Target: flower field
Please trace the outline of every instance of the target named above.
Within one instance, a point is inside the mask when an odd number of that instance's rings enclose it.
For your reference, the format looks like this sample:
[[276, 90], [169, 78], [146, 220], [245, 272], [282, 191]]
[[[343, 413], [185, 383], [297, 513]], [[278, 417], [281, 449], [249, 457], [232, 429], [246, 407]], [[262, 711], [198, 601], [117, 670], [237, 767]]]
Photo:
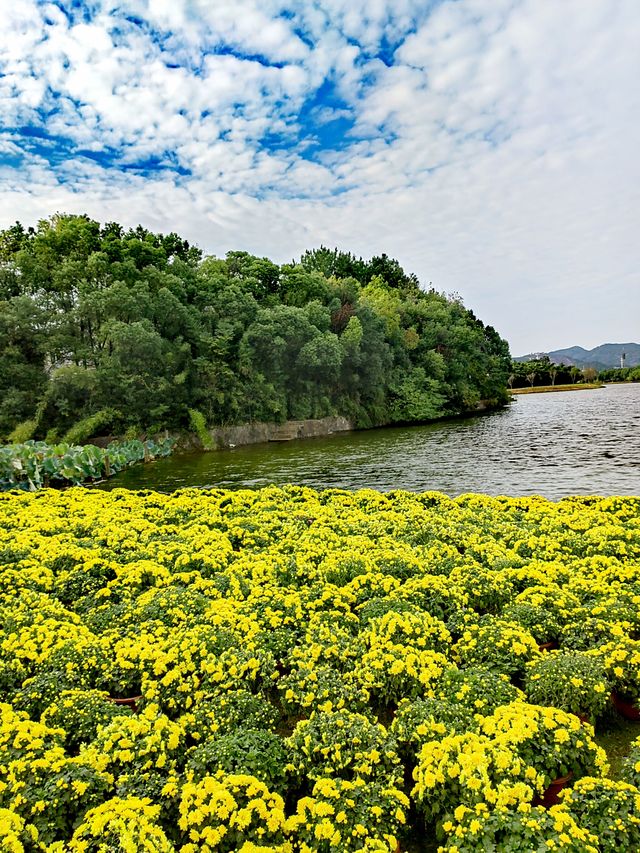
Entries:
[[[631, 710], [640, 703], [640, 498], [568, 498], [555, 504], [540, 498], [446, 497], [437, 493], [316, 491], [294, 486], [256, 491], [106, 492], [81, 490], [0, 493], [0, 850], [99, 853], [144, 851], [274, 853], [349, 851], [574, 851], [580, 853], [640, 850], [640, 737], [623, 762], [623, 781], [610, 779], [607, 756], [595, 741], [594, 726], [616, 714], [611, 699]], [[554, 805], [550, 785], [563, 776], [566, 787]]]

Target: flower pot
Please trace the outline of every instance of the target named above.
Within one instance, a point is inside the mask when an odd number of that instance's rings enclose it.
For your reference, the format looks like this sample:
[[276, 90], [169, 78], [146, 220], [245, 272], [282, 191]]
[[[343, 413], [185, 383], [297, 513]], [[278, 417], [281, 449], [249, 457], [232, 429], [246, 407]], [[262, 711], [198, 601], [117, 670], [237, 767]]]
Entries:
[[614, 691], [611, 697], [616, 710], [626, 719], [632, 721], [640, 721], [640, 708], [635, 704], [623, 698]]
[[553, 780], [541, 796], [536, 796], [533, 801], [533, 805], [540, 805], [546, 808], [556, 805], [560, 802], [559, 795], [562, 790], [567, 786], [573, 777], [573, 773], [571, 770], [568, 775]]
[[143, 699], [142, 695], [132, 697], [124, 698], [119, 698], [109, 697], [110, 701], [115, 704], [118, 705], [130, 707], [134, 713], [138, 713], [138, 709], [137, 704]]
[[544, 651], [550, 651], [558, 648], [558, 644], [554, 641], [548, 641], [550, 642], [543, 643], [539, 645], [539, 651], [543, 652]]

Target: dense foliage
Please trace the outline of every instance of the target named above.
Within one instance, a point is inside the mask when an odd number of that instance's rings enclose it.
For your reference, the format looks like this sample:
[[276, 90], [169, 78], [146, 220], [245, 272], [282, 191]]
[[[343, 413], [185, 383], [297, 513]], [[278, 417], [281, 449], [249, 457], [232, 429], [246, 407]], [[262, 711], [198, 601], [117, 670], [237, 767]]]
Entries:
[[510, 388], [516, 388], [564, 385], [598, 381], [603, 382], [629, 382], [640, 381], [640, 367], [610, 368], [598, 370], [592, 367], [581, 367], [553, 362], [547, 355], [525, 361], [512, 361], [508, 383]]
[[145, 441], [133, 440], [121, 443], [111, 442], [105, 450], [94, 445], [72, 446], [67, 444], [49, 445], [43, 442], [29, 441], [23, 444], [16, 444], [0, 447], [0, 491], [15, 489], [33, 490], [51, 485], [56, 486], [77, 485], [89, 480], [98, 480], [108, 477], [137, 462], [146, 461], [171, 454], [174, 443], [171, 438], [158, 441]]
[[207, 257], [173, 233], [164, 237], [141, 228], [127, 231], [113, 222], [102, 227], [85, 216], [58, 215], [27, 230], [18, 224], [0, 233], [0, 435], [16, 442], [38, 437], [80, 443], [94, 435], [181, 427], [268, 421], [343, 415], [360, 426], [430, 419], [474, 408], [479, 400], [504, 401], [510, 361], [507, 344], [455, 299], [420, 289], [416, 277], [405, 274], [397, 262], [383, 255], [366, 262], [347, 253], [322, 249], [306, 253], [298, 263], [279, 265], [243, 252], [229, 252], [225, 258]]
[[635, 367], [611, 368], [600, 370], [597, 377], [602, 381], [609, 382], [640, 382], [640, 366]]
[[[640, 695], [640, 498], [497, 498], [463, 495], [325, 491], [289, 486], [258, 491], [186, 490], [170, 495], [146, 492], [66, 490], [0, 494], [0, 846], [15, 853], [124, 850], [175, 853], [312, 853], [413, 850], [417, 839], [440, 843], [450, 853], [547, 850], [598, 853], [640, 849], [639, 745], [635, 743], [623, 767], [626, 782], [612, 780], [591, 724], [579, 718], [614, 713], [608, 700], [612, 689], [636, 704]], [[559, 777], [571, 777], [560, 804], [547, 809], [548, 785]], [[560, 647], [555, 653], [539, 647], [554, 638]]]
[[584, 370], [575, 366], [555, 363], [546, 356], [525, 361], [513, 361], [511, 365], [511, 371], [508, 381], [510, 387], [515, 388], [572, 384], [585, 381], [592, 381], [597, 378], [597, 371], [589, 369]]

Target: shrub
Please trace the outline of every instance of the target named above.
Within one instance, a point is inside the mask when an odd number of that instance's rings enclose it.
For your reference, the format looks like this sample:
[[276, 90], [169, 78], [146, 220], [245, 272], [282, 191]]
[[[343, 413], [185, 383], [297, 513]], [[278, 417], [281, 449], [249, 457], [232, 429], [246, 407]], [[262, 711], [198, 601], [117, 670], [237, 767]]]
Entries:
[[328, 666], [300, 666], [278, 681], [278, 688], [280, 692], [284, 709], [290, 714], [338, 710], [345, 708], [352, 711], [363, 711], [369, 702], [369, 691], [357, 684], [350, 673], [343, 674]]
[[14, 811], [4, 808], [0, 808], [0, 848], [7, 853], [24, 853], [29, 850], [36, 849], [38, 832], [35, 827], [27, 822]]
[[190, 427], [197, 436], [204, 450], [211, 450], [215, 448], [214, 442], [207, 428], [205, 417], [200, 411], [192, 409], [188, 409]]
[[396, 739], [401, 756], [412, 762], [424, 743], [434, 740], [440, 740], [445, 736], [477, 730], [478, 725], [472, 710], [460, 704], [451, 703], [438, 699], [418, 699], [411, 700], [405, 699], [400, 702], [389, 730], [391, 735]]
[[524, 602], [511, 604], [504, 608], [501, 615], [503, 619], [519, 624], [524, 628], [541, 644], [557, 640], [561, 630], [560, 623], [556, 616], [544, 607]]
[[623, 779], [630, 784], [640, 788], [640, 737], [634, 740], [630, 750], [623, 763], [622, 772]]
[[589, 718], [592, 722], [602, 714], [609, 701], [610, 688], [602, 663], [593, 657], [583, 652], [573, 652], [555, 651], [546, 654], [530, 663], [527, 670], [525, 685], [528, 700], [534, 704], [552, 706], [577, 715]]
[[26, 420], [16, 426], [7, 438], [9, 443], [14, 444], [21, 444], [27, 442], [33, 438], [38, 425], [36, 420]]
[[608, 779], [585, 777], [576, 782], [572, 788], [562, 792], [562, 801], [580, 826], [592, 833], [598, 840], [598, 850], [602, 853], [614, 853], [618, 851], [640, 850], [640, 791], [635, 787], [624, 782], [618, 782]]
[[367, 626], [372, 620], [376, 620], [390, 612], [399, 613], [415, 613], [419, 610], [410, 602], [388, 596], [373, 598], [368, 600], [359, 609], [359, 615], [362, 626]]
[[392, 611], [370, 621], [366, 631], [362, 635], [365, 643], [370, 649], [392, 645], [402, 644], [417, 650], [427, 649], [440, 652], [446, 651], [451, 644], [451, 636], [445, 624], [440, 620], [425, 612], [415, 613], [398, 613]]
[[281, 844], [284, 840], [285, 821], [284, 802], [280, 796], [268, 790], [264, 784], [250, 775], [226, 775], [222, 773], [215, 776], [207, 776], [197, 782], [188, 782], [183, 786], [180, 803], [179, 827], [183, 834], [184, 842], [180, 849], [182, 853], [196, 853], [207, 846], [218, 853], [230, 853], [237, 850], [243, 842], [257, 842], [269, 844]]
[[[100, 729], [95, 739], [82, 753], [98, 767], [107, 770], [118, 778], [119, 783], [123, 784], [130, 775], [153, 781], [154, 775], [169, 776], [176, 766], [181, 757], [180, 748], [183, 744], [184, 734], [182, 727], [161, 714], [157, 706], [151, 703], [138, 716], [121, 716], [114, 719], [106, 726]], [[136, 782], [138, 790], [141, 786]]]
[[187, 778], [198, 781], [205, 776], [215, 776], [221, 771], [228, 774], [252, 775], [271, 790], [283, 794], [286, 790], [286, 775], [287, 755], [281, 738], [274, 734], [264, 730], [242, 727], [234, 731], [214, 738], [191, 750], [188, 757], [186, 767]]
[[45, 725], [65, 731], [65, 747], [70, 752], [76, 752], [82, 743], [88, 743], [95, 739], [99, 728], [106, 726], [118, 716], [130, 716], [132, 712], [130, 708], [115, 704], [107, 698], [107, 694], [96, 690], [73, 690], [62, 690], [56, 700], [43, 711], [41, 719]]
[[534, 807], [527, 803], [521, 803], [515, 808], [500, 807], [492, 810], [484, 803], [478, 803], [472, 809], [462, 805], [455, 810], [455, 818], [445, 821], [443, 826], [446, 836], [445, 844], [440, 848], [441, 853], [476, 853], [480, 851], [495, 851], [501, 853], [529, 853], [546, 850], [560, 850], [564, 853], [600, 853], [598, 838], [579, 825], [571, 814], [562, 806], [553, 806], [550, 810], [540, 806]]
[[469, 732], [445, 736], [440, 740], [433, 740], [425, 743], [418, 754], [413, 776], [415, 783], [411, 795], [419, 809], [430, 819], [441, 821], [461, 805], [472, 806], [483, 801], [494, 806], [512, 807], [531, 800], [536, 787], [541, 787], [542, 780], [534, 769], [527, 773], [527, 765], [508, 745], [498, 743], [482, 733]]
[[[392, 597], [397, 598], [399, 602], [408, 602], [414, 606], [446, 622], [459, 610], [465, 607], [468, 602], [468, 596], [463, 589], [448, 578], [434, 573], [410, 578], [393, 592]], [[430, 571], [434, 570], [434, 566], [430, 566]]]
[[255, 695], [244, 688], [202, 695], [186, 715], [181, 718], [191, 738], [197, 742], [205, 740], [216, 735], [230, 734], [240, 727], [268, 730], [273, 729], [279, 717], [278, 709], [262, 695]]
[[156, 853], [174, 853], [174, 848], [157, 822], [161, 807], [152, 804], [147, 798], [123, 798], [115, 797], [87, 812], [82, 821], [74, 833], [69, 846], [71, 853], [103, 853], [107, 850], [152, 850]]
[[592, 651], [593, 656], [602, 662], [609, 680], [614, 690], [631, 703], [637, 703], [640, 699], [640, 642], [623, 636]]
[[509, 704], [519, 698], [524, 698], [524, 694], [510, 682], [508, 676], [477, 666], [463, 669], [451, 667], [445, 671], [437, 687], [436, 694], [438, 698], [451, 703], [460, 704], [478, 713], [485, 714], [490, 714], [498, 707]]
[[290, 764], [287, 769], [298, 778], [316, 780], [322, 777], [338, 777], [350, 780], [359, 777], [366, 779], [379, 779], [388, 784], [396, 783], [399, 775], [399, 760], [395, 742], [382, 725], [372, 722], [362, 715], [343, 710], [332, 712], [316, 712], [307, 720], [300, 721], [285, 743], [290, 752]]
[[484, 717], [480, 724], [480, 731], [493, 739], [496, 744], [511, 751], [544, 778], [544, 788], [556, 779], [572, 773], [574, 779], [598, 773], [604, 775], [608, 770], [606, 755], [593, 739], [593, 729], [584, 725], [573, 715], [558, 709], [532, 705], [519, 700], [508, 705], [497, 708], [491, 716]]
[[116, 421], [121, 415], [111, 409], [103, 409], [78, 421], [68, 430], [64, 436], [63, 441], [68, 444], [73, 445], [78, 445], [85, 444], [88, 440], [106, 429], [111, 429]]
[[460, 640], [455, 644], [453, 651], [456, 659], [461, 667], [479, 666], [512, 677], [524, 674], [527, 663], [539, 655], [538, 644], [529, 632], [516, 623], [495, 618], [488, 621], [470, 625], [465, 629]]
[[288, 822], [301, 853], [332, 853], [337, 850], [347, 853], [354, 851], [368, 851], [380, 853], [395, 853], [398, 846], [396, 834], [405, 823], [409, 801], [402, 791], [379, 782], [366, 781], [359, 778], [349, 781], [343, 779], [321, 778], [314, 785], [311, 796], [298, 801], [296, 813]]
[[620, 637], [620, 627], [601, 618], [591, 616], [589, 610], [577, 610], [574, 615], [573, 619], [563, 626], [561, 633], [560, 642], [562, 648], [578, 651], [587, 651], [595, 649], [614, 641]]
[[15, 710], [25, 712], [33, 719], [39, 719], [41, 715], [50, 704], [55, 701], [62, 691], [73, 688], [73, 677], [68, 677], [64, 671], [53, 669], [48, 669], [30, 678], [24, 680], [19, 688], [12, 697], [12, 704]]
[[450, 665], [449, 660], [441, 653], [400, 644], [384, 642], [373, 646], [362, 656], [360, 664], [355, 673], [355, 680], [369, 691], [372, 697], [379, 705], [392, 704], [403, 698], [414, 698], [426, 695], [433, 695], [438, 681]]
[[473, 563], [473, 567], [463, 566], [454, 568], [449, 576], [449, 581], [460, 589], [463, 595], [466, 605], [472, 608], [479, 614], [497, 614], [507, 602], [511, 599], [513, 590], [511, 584], [492, 570]]
[[0, 808], [8, 808], [37, 829], [38, 840], [48, 845], [58, 837], [68, 838], [79, 815], [102, 800], [110, 784], [109, 777], [83, 757], [68, 758], [61, 745], [65, 732], [27, 719], [26, 714], [16, 713], [8, 704], [0, 704], [0, 766], [2, 770], [2, 783], [0, 787]]

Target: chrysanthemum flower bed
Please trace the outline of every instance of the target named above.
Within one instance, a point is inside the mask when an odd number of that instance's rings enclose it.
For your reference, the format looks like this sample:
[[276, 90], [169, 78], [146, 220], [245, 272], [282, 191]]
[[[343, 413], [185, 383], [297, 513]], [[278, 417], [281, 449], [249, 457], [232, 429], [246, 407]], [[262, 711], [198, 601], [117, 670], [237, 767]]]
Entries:
[[[424, 849], [437, 842], [445, 851], [601, 851], [640, 850], [639, 752], [636, 745], [624, 765], [625, 782], [609, 780], [606, 756], [594, 740], [593, 723], [611, 711], [612, 691], [633, 708], [640, 695], [640, 498], [569, 498], [554, 504], [541, 498], [448, 497], [435, 493], [316, 491], [294, 486], [256, 491], [187, 490], [176, 493], [71, 491], [0, 495], [0, 848], [13, 853], [122, 850], [310, 853], [314, 851], [388, 851]], [[567, 776], [560, 803], [548, 808], [549, 785]]]

